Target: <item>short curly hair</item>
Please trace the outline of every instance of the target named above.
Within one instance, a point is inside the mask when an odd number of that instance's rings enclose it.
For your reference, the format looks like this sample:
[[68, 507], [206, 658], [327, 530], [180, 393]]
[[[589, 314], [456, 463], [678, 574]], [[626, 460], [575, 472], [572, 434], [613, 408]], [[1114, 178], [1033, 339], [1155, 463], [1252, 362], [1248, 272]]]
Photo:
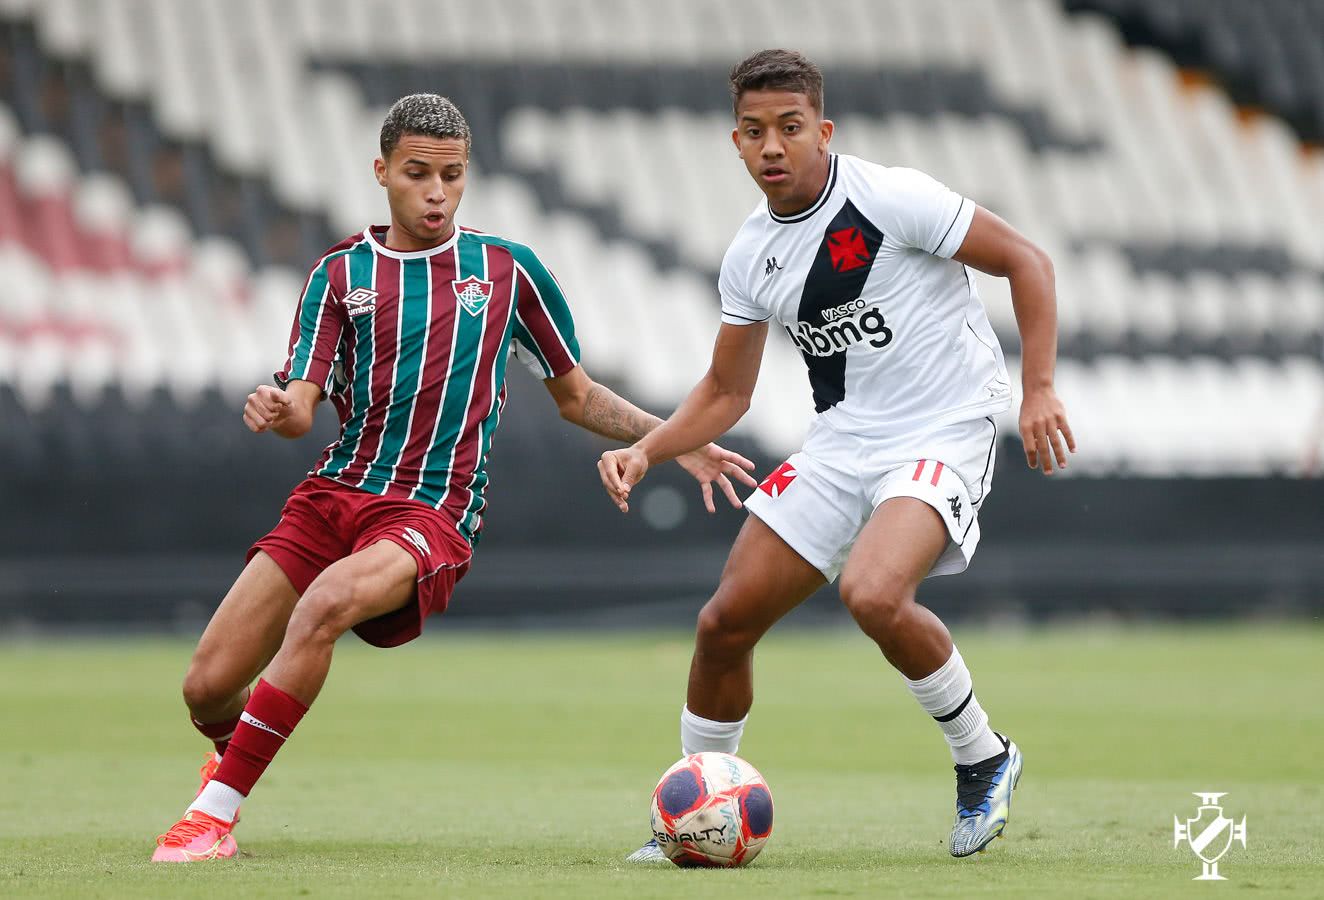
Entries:
[[737, 112], [739, 100], [744, 92], [757, 90], [782, 91], [804, 94], [820, 116], [824, 111], [823, 93], [823, 77], [819, 67], [798, 51], [783, 49], [765, 49], [752, 54], [734, 66], [729, 77], [729, 85], [733, 106], [733, 113]]
[[467, 153], [471, 145], [471, 134], [469, 126], [464, 116], [452, 101], [445, 97], [430, 93], [418, 93], [401, 97], [391, 107], [382, 125], [379, 142], [382, 159], [388, 158], [403, 136], [410, 134], [443, 139], [456, 139], [464, 141]]

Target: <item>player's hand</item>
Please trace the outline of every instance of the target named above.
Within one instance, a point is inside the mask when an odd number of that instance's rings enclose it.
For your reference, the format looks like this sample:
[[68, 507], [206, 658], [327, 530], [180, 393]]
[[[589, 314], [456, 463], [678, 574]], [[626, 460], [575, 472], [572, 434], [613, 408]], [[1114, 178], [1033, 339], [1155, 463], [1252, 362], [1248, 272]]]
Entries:
[[700, 483], [705, 506], [709, 513], [715, 513], [712, 485], [715, 481], [733, 508], [740, 509], [743, 504], [737, 496], [730, 480], [733, 476], [749, 487], [757, 487], [757, 481], [748, 473], [754, 469], [754, 463], [740, 455], [711, 443], [703, 447], [678, 457], [676, 461]]
[[598, 464], [599, 473], [604, 487], [613, 501], [623, 513], [629, 511], [628, 501], [630, 489], [644, 477], [649, 467], [649, 462], [643, 450], [633, 446], [620, 449], [603, 452]]
[[261, 433], [268, 430], [288, 413], [294, 400], [288, 392], [271, 385], [260, 385], [248, 396], [243, 413], [243, 421], [254, 433]]
[[1042, 387], [1026, 394], [1021, 405], [1019, 428], [1023, 443], [1028, 467], [1041, 469], [1045, 475], [1052, 475], [1055, 456], [1058, 469], [1067, 467], [1067, 454], [1063, 443], [1073, 454], [1076, 450], [1076, 444], [1066, 417], [1064, 407], [1052, 387]]

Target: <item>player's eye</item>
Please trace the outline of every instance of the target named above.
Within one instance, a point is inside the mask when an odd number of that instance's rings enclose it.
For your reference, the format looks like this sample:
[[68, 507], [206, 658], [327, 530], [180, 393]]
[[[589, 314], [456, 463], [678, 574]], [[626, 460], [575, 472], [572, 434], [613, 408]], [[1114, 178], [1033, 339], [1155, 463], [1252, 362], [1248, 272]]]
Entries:
[[787, 134], [794, 134], [800, 130], [800, 126], [796, 124], [786, 126], [785, 130]]
[[760, 133], [759, 129], [751, 128], [746, 130], [746, 136], [750, 138], [754, 138], [758, 137]]

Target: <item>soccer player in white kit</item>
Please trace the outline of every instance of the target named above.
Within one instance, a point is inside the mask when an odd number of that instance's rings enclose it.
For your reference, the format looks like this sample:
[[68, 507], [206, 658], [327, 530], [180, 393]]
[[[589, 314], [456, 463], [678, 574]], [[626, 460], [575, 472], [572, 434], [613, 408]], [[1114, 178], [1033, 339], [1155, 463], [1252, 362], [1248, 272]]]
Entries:
[[[963, 572], [979, 540], [978, 512], [990, 489], [997, 435], [993, 416], [1011, 407], [1012, 391], [1002, 354], [966, 266], [1008, 278], [1022, 343], [1022, 399], [1019, 426], [1028, 465], [1050, 475], [1076, 449], [1062, 404], [1055, 393], [1056, 311], [1052, 263], [1044, 253], [1002, 220], [919, 171], [886, 167], [829, 151], [834, 124], [823, 118], [822, 75], [813, 63], [794, 51], [765, 49], [740, 62], [731, 72], [736, 148], [766, 198], [744, 223], [722, 261], [719, 283], [723, 315], [709, 371], [669, 420], [629, 448], [604, 452], [598, 467], [605, 487], [622, 510], [649, 467], [712, 441], [733, 426], [748, 409], [770, 324], [787, 332], [806, 362], [817, 413], [802, 449], [774, 471], [745, 502], [750, 514], [731, 551], [716, 593], [700, 612], [681, 730], [682, 752], [736, 751], [752, 701], [752, 650], [775, 622], [828, 581], [840, 578], [840, 597], [863, 631], [873, 639], [947, 738], [957, 774], [956, 816], [948, 850], [958, 858], [980, 851], [1004, 829], [1023, 760], [1017, 744], [993, 731], [973, 690], [971, 675], [943, 623], [914, 598], [925, 577]], [[652, 840], [629, 858], [638, 862], [664, 858]]]

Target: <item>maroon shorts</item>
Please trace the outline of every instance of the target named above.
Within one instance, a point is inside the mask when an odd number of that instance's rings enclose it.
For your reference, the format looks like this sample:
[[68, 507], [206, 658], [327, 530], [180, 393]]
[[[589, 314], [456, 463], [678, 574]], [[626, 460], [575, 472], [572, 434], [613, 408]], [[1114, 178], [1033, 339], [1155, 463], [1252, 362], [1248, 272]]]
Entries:
[[287, 575], [300, 596], [323, 570], [333, 563], [382, 540], [392, 541], [414, 556], [418, 571], [416, 597], [396, 611], [360, 623], [352, 629], [365, 641], [377, 647], [396, 647], [419, 636], [426, 615], [444, 612], [454, 587], [469, 567], [472, 550], [452, 521], [431, 507], [419, 501], [376, 495], [317, 476], [305, 479], [289, 496], [276, 527], [252, 546], [246, 558], [250, 561], [259, 550], [268, 554]]

